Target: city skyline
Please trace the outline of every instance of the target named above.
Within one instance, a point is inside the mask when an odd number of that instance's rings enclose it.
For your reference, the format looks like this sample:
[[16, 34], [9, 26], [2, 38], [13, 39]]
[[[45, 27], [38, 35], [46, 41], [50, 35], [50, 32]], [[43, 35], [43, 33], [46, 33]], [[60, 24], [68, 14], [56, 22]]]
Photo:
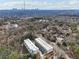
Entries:
[[[43, 9], [50, 10], [48, 9], [53, 10], [51, 9], [55, 10], [53, 9], [58, 10], [66, 9], [64, 10], [69, 9], [79, 9], [79, 0], [49, 0], [51, 1], [47, 0], [25, 0], [25, 9]], [[0, 0], [0, 10], [9, 9], [17, 8], [18, 9], [23, 9], [24, 7], [24, 0]]]

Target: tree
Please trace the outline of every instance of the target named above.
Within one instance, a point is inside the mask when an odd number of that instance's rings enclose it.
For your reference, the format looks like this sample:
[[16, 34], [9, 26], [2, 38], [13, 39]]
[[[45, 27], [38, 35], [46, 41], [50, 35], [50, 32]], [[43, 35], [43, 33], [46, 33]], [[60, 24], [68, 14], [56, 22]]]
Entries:
[[9, 59], [19, 59], [20, 56], [16, 50], [15, 52], [13, 52], [9, 55]]

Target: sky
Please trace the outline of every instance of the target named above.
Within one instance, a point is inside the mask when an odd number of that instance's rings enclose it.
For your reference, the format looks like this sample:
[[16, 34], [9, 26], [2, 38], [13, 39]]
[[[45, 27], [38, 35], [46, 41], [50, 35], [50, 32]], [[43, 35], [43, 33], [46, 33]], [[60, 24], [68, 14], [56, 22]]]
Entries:
[[[53, 10], [61, 10], [65, 9], [63, 10], [70, 9], [79, 9], [79, 0], [25, 0], [25, 9], [45, 9], [43, 10], [47, 9], [48, 11], [48, 9]], [[24, 7], [24, 0], [0, 0], [0, 10], [7, 9], [14, 9], [12, 8], [23, 9]]]

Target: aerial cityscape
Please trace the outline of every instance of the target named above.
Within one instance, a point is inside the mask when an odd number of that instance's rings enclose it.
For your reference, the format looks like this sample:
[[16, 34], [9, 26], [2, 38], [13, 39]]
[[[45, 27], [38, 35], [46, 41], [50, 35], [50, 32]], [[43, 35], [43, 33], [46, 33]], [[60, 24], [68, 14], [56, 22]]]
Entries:
[[79, 59], [79, 1], [77, 0], [56, 0], [44, 0], [46, 1], [40, 0], [0, 0], [0, 59]]

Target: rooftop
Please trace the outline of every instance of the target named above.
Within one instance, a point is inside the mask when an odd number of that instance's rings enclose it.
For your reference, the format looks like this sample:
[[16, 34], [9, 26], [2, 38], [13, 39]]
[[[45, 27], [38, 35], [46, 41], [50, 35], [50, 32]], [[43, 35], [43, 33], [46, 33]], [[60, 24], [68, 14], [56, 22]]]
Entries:
[[26, 43], [24, 44], [28, 45], [29, 49], [34, 50], [32, 51], [36, 51], [40, 48], [38, 48], [28, 39], [27, 39], [23, 41]]
[[54, 48], [46, 42], [40, 38], [36, 38], [35, 41], [37, 41], [47, 52], [52, 50]]

